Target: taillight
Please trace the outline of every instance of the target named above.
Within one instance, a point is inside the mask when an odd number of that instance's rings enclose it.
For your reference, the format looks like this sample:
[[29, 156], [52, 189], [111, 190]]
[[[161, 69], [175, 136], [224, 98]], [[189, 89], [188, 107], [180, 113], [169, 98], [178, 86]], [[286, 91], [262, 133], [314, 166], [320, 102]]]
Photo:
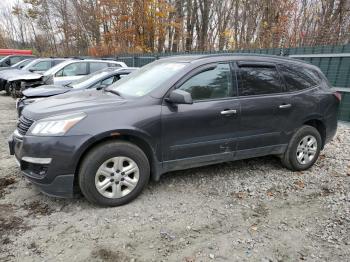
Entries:
[[333, 95], [337, 98], [338, 102], [341, 102], [342, 96], [340, 92], [334, 92]]

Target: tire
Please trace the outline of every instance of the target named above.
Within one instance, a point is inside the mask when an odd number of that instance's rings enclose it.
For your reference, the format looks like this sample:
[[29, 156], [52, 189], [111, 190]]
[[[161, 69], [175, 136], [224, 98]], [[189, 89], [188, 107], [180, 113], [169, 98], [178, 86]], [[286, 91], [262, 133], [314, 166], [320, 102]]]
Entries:
[[10, 87], [11, 89], [10, 83], [6, 83], [5, 87], [4, 87], [6, 92], [6, 96], [7, 94], [8, 96], [12, 94], [11, 93]]
[[317, 160], [321, 150], [322, 142], [321, 136], [317, 129], [311, 126], [305, 125], [298, 129], [294, 134], [291, 139], [289, 143], [286, 151], [281, 158], [282, 164], [287, 168], [293, 171], [300, 171], [309, 169]]
[[[82, 163], [79, 173], [79, 185], [82, 193], [89, 202], [102, 206], [108, 206], [112, 207], [126, 204], [130, 202], [138, 196], [148, 182], [150, 177], [150, 167], [148, 159], [144, 152], [138, 147], [132, 143], [119, 141], [110, 141], [99, 145], [94, 148], [87, 154]], [[133, 169], [134, 173], [130, 173]]]

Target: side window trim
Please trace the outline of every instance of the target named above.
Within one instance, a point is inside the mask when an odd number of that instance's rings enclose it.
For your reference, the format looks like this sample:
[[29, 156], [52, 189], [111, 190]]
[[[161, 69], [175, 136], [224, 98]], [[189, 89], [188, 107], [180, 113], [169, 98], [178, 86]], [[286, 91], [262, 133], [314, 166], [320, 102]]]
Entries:
[[[277, 64], [273, 63], [256, 61], [249, 61], [239, 60], [241, 61], [237, 61], [237, 81], [238, 79], [237, 83], [237, 96], [241, 98], [258, 97], [270, 96], [279, 95], [286, 93], [286, 91], [285, 82], [280, 73], [277, 67]], [[280, 92], [264, 94], [260, 94], [252, 95], [242, 96], [239, 91], [239, 84], [242, 83], [242, 74], [240, 69], [243, 67], [260, 67], [275, 68], [277, 72], [279, 80], [282, 86]]]
[[[313, 85], [303, 89], [297, 90], [289, 90], [288, 87], [287, 82], [284, 75], [283, 75], [281, 67], [285, 67], [288, 68], [288, 65], [284, 65], [279, 63], [275, 65], [277, 66], [276, 67], [279, 72], [281, 80], [282, 79], [284, 83], [285, 93], [302, 93], [300, 92], [308, 91], [315, 88], [319, 87], [322, 82], [316, 83], [316, 85]], [[315, 69], [315, 73], [322, 79], [318, 72]]]
[[231, 92], [231, 96], [227, 97], [208, 99], [194, 100], [193, 103], [207, 102], [212, 101], [229, 100], [237, 97], [237, 92], [234, 86], [235, 78], [234, 79], [233, 74], [232, 65], [233, 61], [219, 61], [221, 62], [216, 62], [203, 65], [200, 66], [194, 69], [187, 74], [181, 79], [171, 88], [169, 90], [165, 96], [166, 97], [170, 91], [180, 88], [183, 84], [191, 78], [199, 74], [208, 70], [214, 69], [220, 64], [227, 64], [230, 68], [231, 87], [230, 88]]

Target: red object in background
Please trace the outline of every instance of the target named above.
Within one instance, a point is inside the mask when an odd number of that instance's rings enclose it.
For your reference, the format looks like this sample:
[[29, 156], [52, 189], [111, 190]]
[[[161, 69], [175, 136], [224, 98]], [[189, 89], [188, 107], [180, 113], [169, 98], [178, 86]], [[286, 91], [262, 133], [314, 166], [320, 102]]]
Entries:
[[25, 50], [9, 49], [0, 49], [0, 55], [32, 55], [32, 50]]
[[336, 91], [336, 92], [333, 93], [336, 98], [337, 98], [338, 102], [341, 102], [342, 98], [342, 97], [341, 93]]

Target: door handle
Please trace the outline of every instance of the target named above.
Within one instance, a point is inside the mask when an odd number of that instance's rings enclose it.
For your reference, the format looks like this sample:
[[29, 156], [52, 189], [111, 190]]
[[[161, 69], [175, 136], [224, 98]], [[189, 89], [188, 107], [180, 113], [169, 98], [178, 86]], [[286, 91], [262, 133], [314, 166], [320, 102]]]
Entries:
[[225, 110], [221, 111], [221, 115], [230, 115], [238, 113], [236, 112], [238, 111], [233, 109], [231, 110]]
[[290, 104], [281, 104], [283, 105], [279, 105], [279, 107], [280, 109], [284, 109], [291, 108], [292, 105]]

